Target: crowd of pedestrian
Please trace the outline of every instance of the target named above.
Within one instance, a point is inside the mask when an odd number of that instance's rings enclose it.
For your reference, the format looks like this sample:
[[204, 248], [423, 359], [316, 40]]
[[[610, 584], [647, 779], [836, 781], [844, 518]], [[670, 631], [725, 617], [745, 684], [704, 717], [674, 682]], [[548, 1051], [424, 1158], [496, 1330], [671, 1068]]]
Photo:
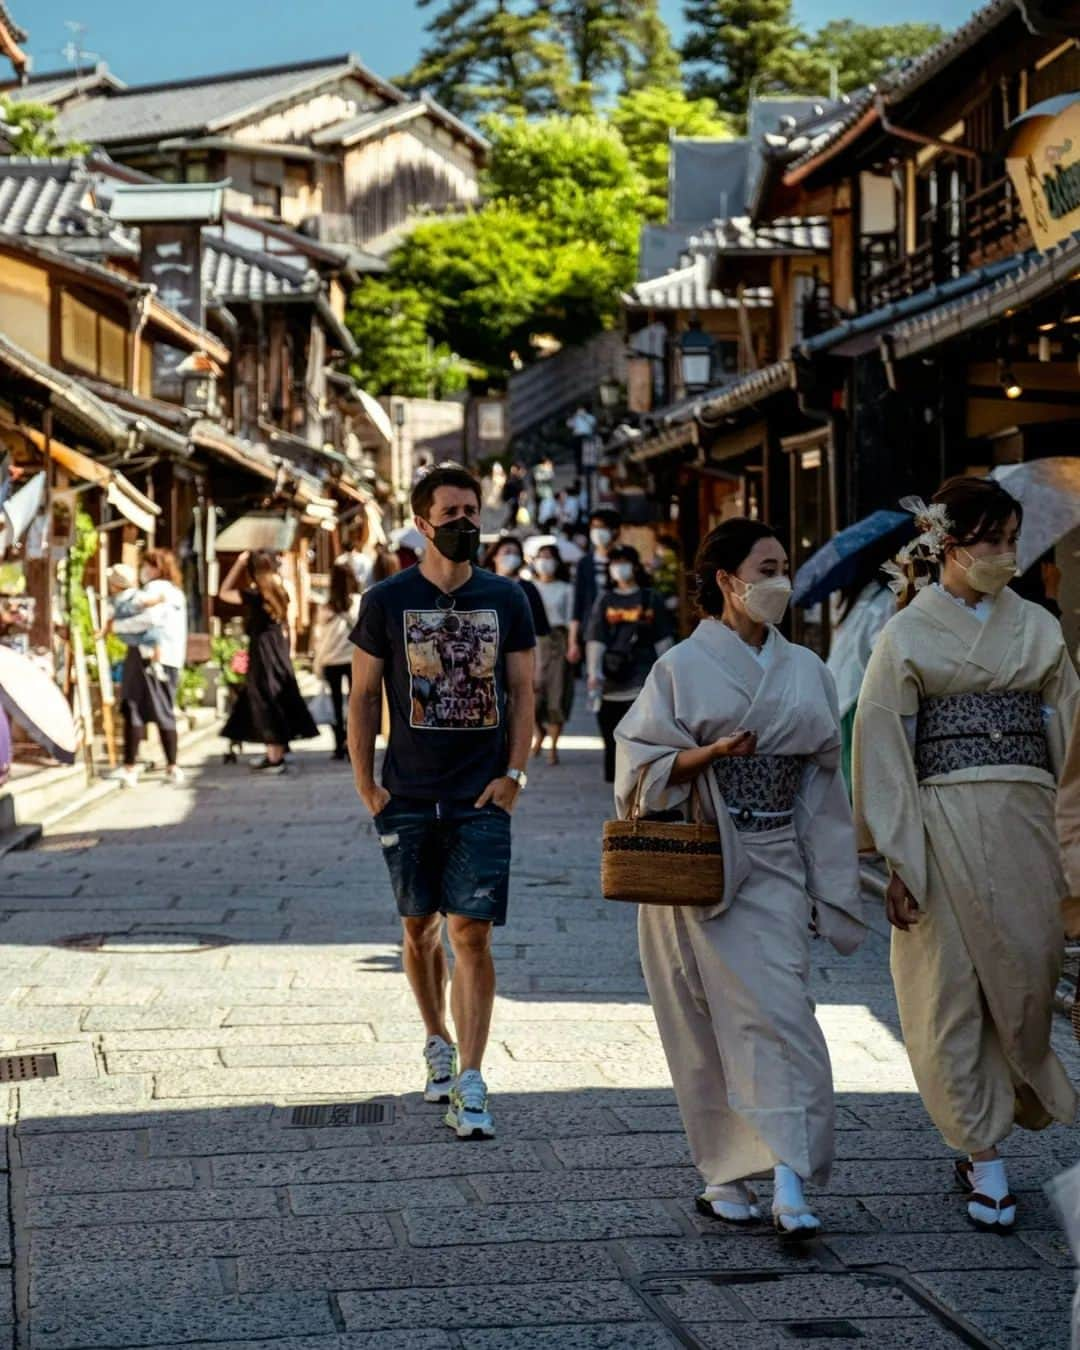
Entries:
[[[447, 1104], [446, 1121], [461, 1138], [491, 1138], [495, 1130], [482, 1069], [494, 987], [489, 935], [507, 916], [510, 815], [527, 783], [527, 757], [549, 738], [554, 762], [580, 662], [604, 743], [604, 776], [614, 783], [617, 815], [639, 821], [635, 851], [647, 852], [649, 822], [698, 821], [692, 831], [635, 864], [664, 870], [654, 889], [664, 901], [639, 905], [641, 962], [694, 1160], [704, 1180], [697, 1208], [721, 1224], [756, 1223], [763, 1214], [757, 1179], [771, 1178], [771, 1221], [783, 1241], [813, 1238], [822, 1220], [805, 1185], [826, 1186], [835, 1156], [834, 1094], [829, 1056], [808, 986], [811, 942], [819, 936], [847, 955], [868, 932], [858, 852], [878, 855], [887, 869], [893, 972], [904, 1038], [924, 1105], [957, 1159], [953, 1179], [977, 1228], [1010, 1232], [1018, 1211], [999, 1149], [1012, 1130], [1073, 1120], [1077, 1095], [1050, 1043], [1052, 1000], [1062, 952], [1061, 901], [1068, 891], [1055, 825], [1055, 802], [1072, 887], [1080, 891], [1080, 683], [1055, 618], [1010, 590], [1023, 509], [996, 481], [953, 479], [917, 515], [917, 539], [890, 565], [891, 588], [875, 567], [856, 571], [839, 611], [852, 665], [841, 692], [824, 661], [780, 632], [792, 595], [787, 554], [776, 532], [760, 520], [728, 519], [704, 539], [694, 567], [697, 625], [679, 642], [668, 540], [647, 568], [610, 509], [591, 511], [578, 540], [556, 531], [535, 541], [520, 527], [521, 496], [513, 485], [514, 520], [478, 563], [487, 490], [464, 469], [440, 466], [416, 484], [412, 504], [424, 547], [418, 566], [367, 591], [356, 627], [349, 738], [357, 789], [374, 820], [405, 929], [405, 967], [427, 1029], [425, 1098]], [[684, 848], [714, 850], [723, 875], [708, 892], [664, 890], [673, 854]], [[375, 778], [374, 745], [383, 688], [390, 701], [390, 737], [380, 785]], [[456, 959], [451, 982], [441, 941], [444, 915]], [[445, 1013], [448, 987], [456, 1041]]]

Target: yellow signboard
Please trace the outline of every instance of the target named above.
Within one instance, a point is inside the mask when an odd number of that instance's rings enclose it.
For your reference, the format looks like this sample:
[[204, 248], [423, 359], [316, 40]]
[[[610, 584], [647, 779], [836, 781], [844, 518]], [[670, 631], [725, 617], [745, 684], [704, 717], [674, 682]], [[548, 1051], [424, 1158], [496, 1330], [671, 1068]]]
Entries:
[[1014, 124], [1008, 149], [1007, 167], [1037, 247], [1045, 250], [1067, 238], [1080, 227], [1080, 94], [1079, 90], [1070, 100], [1058, 98], [1032, 110]]

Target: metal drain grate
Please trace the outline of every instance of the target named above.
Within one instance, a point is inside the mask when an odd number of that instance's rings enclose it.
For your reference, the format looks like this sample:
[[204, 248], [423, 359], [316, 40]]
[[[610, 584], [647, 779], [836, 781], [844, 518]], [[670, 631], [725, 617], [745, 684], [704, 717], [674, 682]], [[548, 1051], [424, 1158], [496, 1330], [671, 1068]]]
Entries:
[[58, 1075], [57, 1061], [55, 1054], [30, 1054], [0, 1057], [0, 1083], [20, 1082], [28, 1080], [50, 1078]]
[[299, 1106], [294, 1108], [288, 1123], [289, 1127], [320, 1128], [342, 1126], [375, 1126], [392, 1122], [390, 1103], [369, 1101], [356, 1103], [335, 1103]]

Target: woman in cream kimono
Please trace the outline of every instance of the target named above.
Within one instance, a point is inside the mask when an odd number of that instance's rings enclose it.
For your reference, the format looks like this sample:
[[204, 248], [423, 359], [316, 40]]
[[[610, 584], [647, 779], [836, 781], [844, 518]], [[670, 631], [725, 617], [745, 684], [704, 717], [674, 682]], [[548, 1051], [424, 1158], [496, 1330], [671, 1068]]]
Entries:
[[641, 905], [639, 935], [642, 965], [694, 1160], [706, 1183], [699, 1210], [730, 1222], [749, 1222], [761, 1215], [748, 1179], [774, 1170], [773, 1222], [783, 1237], [811, 1237], [821, 1226], [804, 1201], [802, 1181], [826, 1182], [833, 1158], [833, 1094], [829, 1056], [808, 989], [810, 932], [820, 932], [842, 952], [851, 952], [865, 935], [852, 819], [839, 766], [840, 737], [833, 681], [814, 653], [788, 643], [776, 630], [790, 598], [786, 553], [768, 526], [747, 520], [729, 520], [707, 536], [697, 562], [700, 605], [706, 616], [690, 638], [659, 658], [635, 704], [618, 728], [617, 806], [628, 817], [639, 792], [642, 813], [683, 809], [695, 783], [706, 815], [717, 822], [723, 841], [725, 889], [713, 907]]
[[914, 599], [885, 628], [874, 650], [860, 696], [855, 733], [855, 802], [862, 846], [882, 854], [891, 872], [885, 907], [893, 930], [891, 964], [906, 1046], [924, 1104], [948, 1145], [969, 1156], [956, 1164], [957, 1180], [969, 1194], [968, 1215], [979, 1228], [1009, 1229], [1017, 1209], [997, 1149], [1016, 1123], [1032, 1130], [1073, 1119], [1077, 1096], [1050, 1045], [1052, 1002], [1063, 949], [1060, 902], [1066, 892], [1054, 830], [1055, 783], [1077, 706], [1078, 683], [1057, 620], [1005, 587], [1015, 572], [1015, 543], [1023, 515], [1019, 505], [993, 480], [968, 477], [946, 482], [928, 509], [915, 502], [924, 534], [901, 555]]

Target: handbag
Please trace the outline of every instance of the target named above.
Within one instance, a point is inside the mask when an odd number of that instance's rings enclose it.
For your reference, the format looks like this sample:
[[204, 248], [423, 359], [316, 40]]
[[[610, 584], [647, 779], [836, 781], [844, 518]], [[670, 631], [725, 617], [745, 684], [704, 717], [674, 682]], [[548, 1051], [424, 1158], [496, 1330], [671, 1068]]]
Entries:
[[630, 903], [663, 905], [714, 906], [722, 902], [724, 890], [723, 850], [719, 829], [704, 818], [697, 782], [691, 787], [691, 820], [663, 820], [641, 815], [640, 801], [645, 771], [639, 776], [629, 819], [604, 822], [601, 861], [601, 890], [604, 899]]
[[313, 721], [318, 725], [335, 725], [335, 716], [333, 703], [328, 689], [325, 685], [315, 694], [307, 699], [307, 707]]

